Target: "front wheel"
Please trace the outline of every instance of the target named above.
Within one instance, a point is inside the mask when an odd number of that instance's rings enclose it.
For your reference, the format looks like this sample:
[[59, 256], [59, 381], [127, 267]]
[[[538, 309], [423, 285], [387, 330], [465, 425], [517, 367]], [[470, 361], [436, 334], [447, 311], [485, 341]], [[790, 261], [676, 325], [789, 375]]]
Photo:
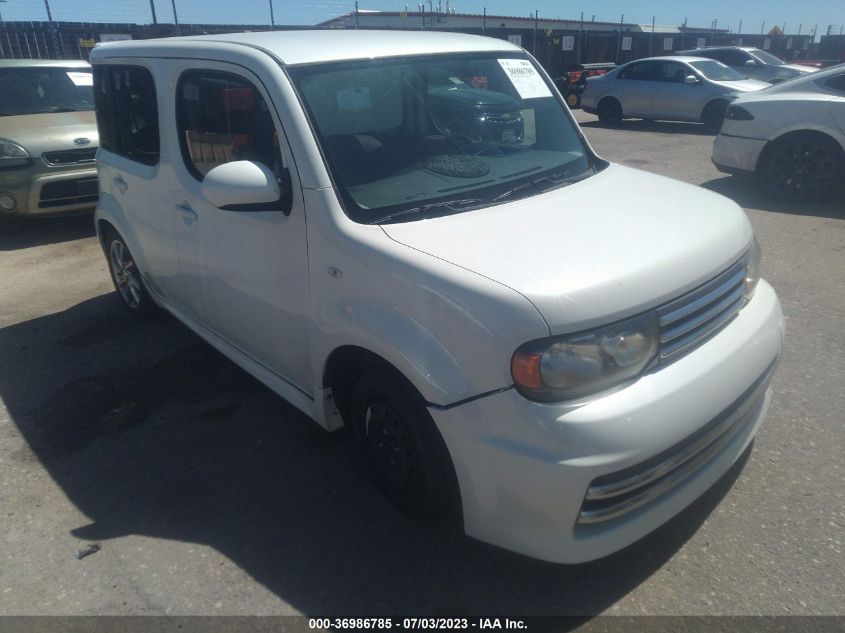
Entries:
[[821, 200], [829, 196], [837, 185], [845, 166], [842, 149], [832, 141], [810, 135], [799, 135], [775, 143], [765, 154], [758, 169], [758, 174], [766, 193], [774, 197], [783, 198], [796, 202]]
[[385, 372], [363, 377], [354, 387], [350, 403], [350, 426], [358, 446], [365, 456], [374, 482], [391, 502], [408, 515], [425, 520], [452, 520], [459, 511], [459, 497], [456, 478], [447, 447], [429, 414], [422, 399], [401, 381]]
[[110, 274], [115, 288], [123, 303], [133, 316], [143, 319], [149, 319], [157, 313], [158, 309], [147, 291], [136, 263], [122, 237], [115, 230], [107, 230], [104, 239], [104, 245], [108, 261]]
[[597, 109], [597, 114], [599, 119], [602, 123], [611, 124], [611, 125], [620, 123], [623, 117], [623, 113], [621, 105], [616, 99], [607, 98], [600, 102]]
[[727, 103], [723, 101], [716, 101], [707, 105], [703, 111], [701, 120], [704, 125], [706, 131], [713, 133], [718, 133], [723, 122], [727, 109]]

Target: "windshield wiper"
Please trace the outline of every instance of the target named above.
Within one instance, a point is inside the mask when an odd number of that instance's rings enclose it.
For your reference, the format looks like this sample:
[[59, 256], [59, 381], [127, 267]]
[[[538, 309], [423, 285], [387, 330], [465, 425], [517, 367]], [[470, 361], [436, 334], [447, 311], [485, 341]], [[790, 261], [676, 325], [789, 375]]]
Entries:
[[579, 175], [570, 177], [566, 177], [564, 172], [543, 176], [517, 186], [497, 196], [493, 201], [498, 202], [513, 195], [513, 194], [536, 188], [541, 185], [540, 192], [543, 192], [574, 183], [584, 179], [595, 173], [595, 167], [590, 167]]
[[474, 198], [470, 199], [465, 199], [444, 201], [422, 205], [417, 207], [401, 210], [366, 223], [371, 224], [378, 224], [385, 223], [400, 217], [418, 213], [424, 213], [436, 209], [447, 209], [453, 211], [457, 211], [464, 207], [481, 202], [481, 198]]

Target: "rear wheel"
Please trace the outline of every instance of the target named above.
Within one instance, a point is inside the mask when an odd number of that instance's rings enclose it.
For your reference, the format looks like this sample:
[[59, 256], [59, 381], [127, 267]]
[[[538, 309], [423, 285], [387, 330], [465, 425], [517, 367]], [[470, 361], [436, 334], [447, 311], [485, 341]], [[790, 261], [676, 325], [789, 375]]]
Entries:
[[825, 198], [832, 193], [844, 171], [845, 160], [841, 148], [832, 140], [815, 135], [801, 134], [775, 142], [765, 153], [758, 170], [758, 174], [766, 193], [774, 197], [784, 198], [793, 201], [815, 201]]
[[456, 478], [448, 450], [421, 398], [402, 381], [385, 372], [364, 376], [353, 389], [349, 408], [350, 426], [358, 446], [366, 458], [373, 480], [389, 500], [405, 513], [418, 519], [429, 520], [454, 519], [459, 511], [459, 497]]
[[581, 107], [581, 94], [574, 92], [570, 92], [566, 98], [567, 105], [572, 109], [577, 109]]
[[104, 246], [109, 265], [110, 274], [115, 288], [123, 303], [134, 317], [144, 319], [149, 319], [157, 313], [158, 309], [147, 291], [135, 261], [121, 236], [114, 229], [108, 229], [104, 236]]
[[723, 101], [715, 101], [708, 104], [703, 111], [701, 120], [705, 128], [709, 132], [716, 133], [720, 130], [727, 108], [727, 103]]
[[616, 99], [610, 98], [606, 98], [600, 102], [597, 109], [597, 114], [600, 121], [607, 124], [617, 124], [622, 121], [623, 113], [621, 105]]

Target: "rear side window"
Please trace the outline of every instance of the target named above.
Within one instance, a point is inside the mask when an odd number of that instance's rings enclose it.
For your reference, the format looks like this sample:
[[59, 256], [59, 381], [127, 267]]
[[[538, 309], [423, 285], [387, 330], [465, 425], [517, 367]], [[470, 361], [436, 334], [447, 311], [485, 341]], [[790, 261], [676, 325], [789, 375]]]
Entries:
[[655, 79], [656, 64], [649, 62], [642, 62], [633, 64], [624, 69], [618, 76], [619, 79], [636, 80], [642, 80], [647, 81]]
[[186, 166], [199, 181], [214, 167], [232, 161], [246, 160], [262, 163], [280, 176], [282, 167], [278, 136], [268, 105], [257, 88], [245, 78], [228, 73], [204, 70], [187, 72], [180, 78], [177, 95], [178, 132]]
[[158, 114], [155, 87], [150, 71], [139, 66], [98, 66], [94, 71], [94, 99], [97, 109], [97, 126], [100, 132], [100, 147], [145, 165], [157, 165], [159, 155]]
[[156, 93], [153, 78], [146, 68], [135, 66], [99, 66], [94, 69], [94, 85], [96, 112], [101, 147], [109, 151], [146, 165], [156, 165], [159, 160], [160, 150], [159, 127]]

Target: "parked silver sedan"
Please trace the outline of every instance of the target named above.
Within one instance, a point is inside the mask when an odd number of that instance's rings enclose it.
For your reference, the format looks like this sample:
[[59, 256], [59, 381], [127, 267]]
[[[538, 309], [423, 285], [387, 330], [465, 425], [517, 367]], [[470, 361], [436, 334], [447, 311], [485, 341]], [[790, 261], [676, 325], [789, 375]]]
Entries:
[[702, 122], [709, 131], [718, 131], [728, 105], [739, 93], [759, 90], [769, 87], [767, 83], [747, 78], [718, 61], [704, 58], [671, 56], [647, 58], [630, 62], [604, 75], [588, 79], [582, 98], [582, 107], [587, 113], [597, 114], [601, 122], [616, 123], [627, 117], [635, 118]]

